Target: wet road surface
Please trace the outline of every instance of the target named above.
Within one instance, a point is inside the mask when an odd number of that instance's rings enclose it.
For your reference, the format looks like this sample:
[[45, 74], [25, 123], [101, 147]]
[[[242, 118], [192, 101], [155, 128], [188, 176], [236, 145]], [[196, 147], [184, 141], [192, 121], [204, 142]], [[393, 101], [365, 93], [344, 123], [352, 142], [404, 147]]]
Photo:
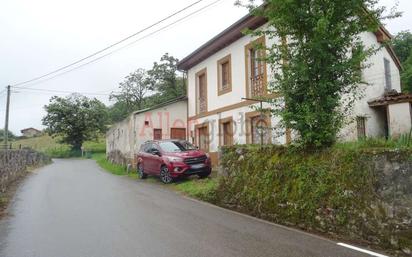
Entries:
[[53, 164], [40, 169], [26, 179], [20, 187], [10, 208], [10, 216], [3, 219], [0, 223], [0, 257], [209, 257], [255, 257], [286, 256], [290, 257], [313, 256], [321, 257], [332, 256], [370, 256], [339, 246], [334, 242], [300, 232], [273, 225], [251, 218], [189, 199], [156, 184], [111, 175], [103, 171], [91, 160], [55, 160]]

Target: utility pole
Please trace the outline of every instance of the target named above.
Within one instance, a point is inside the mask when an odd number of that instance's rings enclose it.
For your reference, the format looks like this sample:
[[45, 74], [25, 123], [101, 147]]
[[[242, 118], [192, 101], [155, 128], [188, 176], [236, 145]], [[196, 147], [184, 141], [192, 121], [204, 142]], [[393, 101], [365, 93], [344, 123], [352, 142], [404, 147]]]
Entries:
[[10, 99], [10, 90], [11, 86], [9, 84], [7, 87], [7, 98], [6, 107], [5, 124], [4, 136], [5, 144], [5, 148], [7, 151], [8, 147], [8, 133], [9, 117]]

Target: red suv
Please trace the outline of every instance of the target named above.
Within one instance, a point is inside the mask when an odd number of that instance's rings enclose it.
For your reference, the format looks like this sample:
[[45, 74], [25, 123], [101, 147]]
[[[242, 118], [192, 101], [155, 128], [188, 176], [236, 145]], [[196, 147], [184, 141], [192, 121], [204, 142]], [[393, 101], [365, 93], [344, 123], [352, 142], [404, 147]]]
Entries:
[[147, 175], [155, 175], [160, 176], [161, 181], [164, 183], [171, 183], [175, 179], [179, 177], [194, 175], [198, 175], [201, 179], [209, 176], [211, 172], [211, 163], [209, 155], [186, 141], [182, 140], [155, 140], [153, 141], [148, 141], [142, 145], [136, 157], [137, 159], [138, 175], [143, 179], [147, 177]]

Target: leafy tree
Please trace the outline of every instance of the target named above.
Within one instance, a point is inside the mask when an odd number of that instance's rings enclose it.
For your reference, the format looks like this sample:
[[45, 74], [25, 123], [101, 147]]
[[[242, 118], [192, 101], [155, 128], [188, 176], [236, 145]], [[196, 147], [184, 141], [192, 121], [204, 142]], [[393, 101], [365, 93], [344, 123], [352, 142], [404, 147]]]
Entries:
[[393, 38], [392, 43], [394, 49], [402, 64], [404, 64], [410, 56], [412, 53], [412, 34], [408, 31], [403, 31], [401, 32], [400, 32]]
[[[13, 134], [15, 133], [12, 133], [9, 129], [8, 134], [8, 138], [11, 140], [15, 139], [17, 137]], [[5, 131], [4, 129], [0, 129], [0, 140], [4, 140], [5, 136]]]
[[118, 122], [124, 119], [129, 115], [132, 110], [129, 108], [128, 107], [125, 102], [121, 101], [116, 101], [114, 104], [108, 107], [108, 112], [109, 122], [112, 123]]
[[412, 50], [410, 55], [408, 59], [403, 63], [403, 70], [401, 73], [401, 79], [403, 87], [403, 90], [408, 92], [411, 93], [412, 91]]
[[395, 51], [401, 62], [403, 66], [403, 70], [401, 72], [401, 79], [404, 92], [405, 91], [412, 92], [412, 34], [408, 31], [402, 31], [396, 35], [392, 42]]
[[268, 26], [253, 33], [257, 35], [265, 35], [269, 39], [274, 39], [275, 43], [265, 46], [266, 54], [265, 61], [270, 65], [273, 72], [273, 79], [270, 84], [270, 90], [274, 93], [278, 93], [282, 96], [273, 100], [272, 114], [281, 116], [281, 126], [298, 132], [299, 136], [298, 143], [307, 148], [315, 148], [329, 146], [335, 142], [338, 132], [344, 124], [345, 117], [350, 111], [355, 99], [359, 96], [359, 86], [363, 83], [360, 70], [366, 66], [364, 61], [378, 49], [364, 47], [360, 36], [362, 32], [373, 31], [377, 30], [385, 9], [376, 7], [378, 0], [272, 0], [266, 1], [265, 8], [256, 8], [251, 0], [248, 5], [256, 15], [263, 16], [268, 19]]
[[132, 110], [136, 109], [142, 109], [144, 104], [145, 96], [152, 88], [147, 77], [147, 72], [143, 69], [138, 69], [131, 73], [126, 77], [124, 81], [120, 83], [120, 93], [112, 93], [110, 97], [111, 100], [115, 99], [116, 101], [124, 103], [128, 109]]
[[178, 59], [175, 58], [167, 53], [161, 57], [160, 62], [155, 62], [152, 69], [148, 71], [149, 79], [152, 85], [156, 91], [163, 95], [168, 96], [169, 99], [178, 97], [179, 96], [185, 95], [186, 91], [184, 85], [184, 81], [182, 77], [177, 76], [177, 67]]
[[46, 130], [49, 134], [54, 136], [58, 135], [62, 137], [61, 141], [72, 146], [72, 150], [79, 151], [84, 141], [97, 139], [100, 134], [106, 132], [107, 116], [107, 110], [105, 105], [96, 99], [90, 99], [78, 94], [73, 94], [65, 98], [56, 96], [52, 97], [49, 104], [44, 107], [48, 114], [42, 119], [43, 125], [47, 126]]
[[116, 102], [108, 108], [109, 118], [110, 122], [117, 122], [122, 120], [128, 116], [133, 111], [150, 107], [186, 94], [184, 79], [177, 74], [177, 67], [178, 59], [177, 59], [167, 53], [161, 57], [160, 61], [154, 63], [152, 69], [146, 72], [144, 69], [139, 69], [127, 76], [124, 81], [120, 85], [121, 93], [112, 93], [110, 99]]

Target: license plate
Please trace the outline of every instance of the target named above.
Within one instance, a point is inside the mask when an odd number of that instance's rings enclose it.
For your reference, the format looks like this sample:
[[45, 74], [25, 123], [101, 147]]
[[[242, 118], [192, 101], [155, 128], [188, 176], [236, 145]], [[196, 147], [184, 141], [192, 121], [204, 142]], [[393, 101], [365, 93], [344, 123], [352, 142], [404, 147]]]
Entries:
[[197, 164], [191, 165], [191, 168], [194, 169], [199, 169], [205, 167], [205, 164], [201, 163], [202, 164]]

